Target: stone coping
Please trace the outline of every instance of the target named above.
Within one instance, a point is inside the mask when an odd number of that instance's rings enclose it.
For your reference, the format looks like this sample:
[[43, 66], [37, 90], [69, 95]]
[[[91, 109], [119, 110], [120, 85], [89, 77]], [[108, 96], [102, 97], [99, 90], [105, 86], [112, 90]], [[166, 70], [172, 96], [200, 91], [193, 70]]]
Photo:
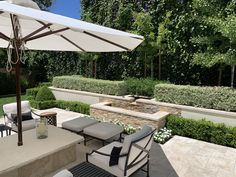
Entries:
[[231, 118], [236, 119], [236, 112], [230, 112], [218, 110], [212, 109], [201, 108], [197, 107], [182, 105], [174, 104], [170, 103], [160, 102], [155, 101], [155, 99], [149, 100], [143, 99], [139, 99], [135, 101], [138, 103], [143, 103], [148, 104], [161, 106], [165, 107], [169, 107], [179, 109], [185, 111], [189, 111], [197, 113], [208, 114], [216, 116], [226, 116]]
[[36, 130], [34, 129], [27, 131], [23, 132], [23, 146], [17, 146], [17, 134], [3, 138], [0, 139], [1, 164], [0, 167], [0, 174], [4, 174], [5, 172], [19, 168], [30, 163], [47, 156], [64, 149], [69, 147], [74, 144], [76, 144], [83, 141], [84, 139], [83, 137], [72, 133], [62, 129], [48, 125], [48, 138], [44, 139], [36, 139]]
[[53, 87], [49, 87], [49, 89], [51, 89], [53, 91], [58, 91], [71, 93], [76, 94], [85, 95], [89, 96], [100, 97], [114, 99], [126, 101], [134, 101], [134, 98], [130, 97], [130, 95], [120, 96], [116, 96], [103, 94], [95, 93], [90, 92], [82, 91], [67, 89]]
[[122, 109], [124, 108], [112, 107], [111, 104], [113, 103], [109, 102], [101, 102], [103, 103], [94, 104], [89, 107], [91, 108], [98, 109], [115, 113], [127, 115], [140, 118], [151, 120], [155, 120], [154, 121], [167, 117], [165, 116], [169, 115], [169, 113], [164, 111], [159, 111], [153, 114], [146, 113], [140, 112], [130, 110]]

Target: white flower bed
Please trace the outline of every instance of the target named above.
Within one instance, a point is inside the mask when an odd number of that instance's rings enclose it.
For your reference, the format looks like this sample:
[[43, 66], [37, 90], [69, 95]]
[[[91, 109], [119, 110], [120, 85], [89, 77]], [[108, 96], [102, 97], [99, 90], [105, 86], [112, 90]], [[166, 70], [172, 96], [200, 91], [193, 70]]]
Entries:
[[172, 130], [170, 130], [165, 127], [161, 129], [160, 130], [160, 131], [155, 133], [154, 138], [154, 140], [155, 142], [163, 144], [167, 141], [172, 137]]

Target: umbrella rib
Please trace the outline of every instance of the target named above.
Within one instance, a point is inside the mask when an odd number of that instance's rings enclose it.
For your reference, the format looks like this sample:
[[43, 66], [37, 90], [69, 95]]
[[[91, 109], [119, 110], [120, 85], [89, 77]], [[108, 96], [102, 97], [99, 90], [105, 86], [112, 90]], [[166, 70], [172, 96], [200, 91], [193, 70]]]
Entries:
[[63, 31], [69, 30], [71, 28], [65, 27], [67, 28], [58, 29], [60, 30], [50, 31], [46, 32], [35, 36], [31, 37], [26, 40], [26, 42], [40, 38], [51, 35], [57, 33], [59, 33]]
[[72, 41], [63, 35], [59, 35], [68, 42], [70, 43], [82, 51], [85, 52], [85, 50]]
[[7, 41], [10, 41], [10, 38], [4, 34], [0, 32], [0, 38], [1, 38]]
[[116, 43], [109, 40], [108, 40], [96, 35], [86, 31], [84, 31], [82, 32], [88, 35], [103, 41], [113, 45], [117, 47], [121, 48], [127, 51], [131, 51], [132, 50], [128, 48]]
[[34, 31], [23, 38], [22, 37], [22, 41], [24, 41], [28, 39], [38, 33], [51, 26], [53, 24], [50, 23], [48, 24], [46, 24], [42, 27]]

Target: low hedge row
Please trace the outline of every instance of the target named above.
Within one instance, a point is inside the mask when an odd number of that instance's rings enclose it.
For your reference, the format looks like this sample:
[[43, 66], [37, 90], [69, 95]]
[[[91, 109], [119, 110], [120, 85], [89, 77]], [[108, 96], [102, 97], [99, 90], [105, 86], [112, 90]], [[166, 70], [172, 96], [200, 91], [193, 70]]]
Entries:
[[175, 115], [171, 115], [167, 117], [167, 122], [166, 124], [167, 128], [172, 130], [172, 134], [175, 135], [183, 136], [195, 139], [217, 144], [236, 148], [236, 127], [227, 127], [223, 124], [219, 124], [204, 120], [195, 120], [182, 118]]
[[144, 96], [153, 97], [154, 93], [154, 89], [156, 84], [164, 83], [164, 81], [152, 80], [154, 79], [148, 78], [139, 78], [141, 79], [133, 78], [127, 78], [126, 80], [125, 78], [125, 83], [127, 90], [127, 94], [133, 95]]
[[32, 100], [36, 99], [37, 94], [40, 89], [40, 87], [34, 87], [36, 88], [31, 88], [26, 90], [26, 95], [28, 98], [28, 99]]
[[157, 101], [165, 102], [184, 105], [199, 107], [211, 109], [215, 109], [229, 111], [236, 111], [236, 90], [226, 87], [210, 87], [188, 86], [184, 86], [169, 84], [159, 84], [155, 86], [155, 89], [154, 94]]
[[33, 108], [40, 109], [47, 109], [55, 107], [72, 111], [80, 113], [89, 115], [90, 110], [90, 106], [88, 104], [80, 103], [82, 102], [70, 101], [54, 100], [44, 101], [40, 101], [30, 100], [30, 103]]
[[124, 82], [125, 81], [113, 81], [94, 79], [81, 77], [83, 76], [64, 76], [54, 77], [52, 82], [54, 87], [69, 89], [77, 90], [81, 91], [85, 91], [103, 94], [114, 95], [122, 95], [126, 94], [126, 88]]

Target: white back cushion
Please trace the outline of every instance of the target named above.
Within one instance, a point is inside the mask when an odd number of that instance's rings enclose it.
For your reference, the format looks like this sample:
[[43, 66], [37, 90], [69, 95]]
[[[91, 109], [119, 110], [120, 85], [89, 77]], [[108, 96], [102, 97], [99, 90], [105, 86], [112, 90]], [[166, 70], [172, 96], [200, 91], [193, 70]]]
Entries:
[[[3, 105], [3, 109], [4, 113], [9, 115], [12, 114], [17, 114], [17, 104], [15, 103], [9, 103], [11, 104], [7, 104]], [[31, 107], [29, 101], [22, 101], [21, 103], [21, 107], [22, 113], [26, 113], [31, 111]]]
[[[153, 131], [153, 128], [149, 126], [145, 125], [141, 130], [133, 134], [129, 135], [127, 135], [124, 139], [123, 146], [120, 154], [124, 154], [128, 153], [129, 149], [130, 148], [130, 153], [128, 161], [128, 164], [130, 164], [139, 154], [142, 150], [141, 150], [134, 146], [130, 147], [131, 143], [138, 140], [139, 139], [146, 136]], [[137, 142], [135, 143], [137, 144], [143, 148], [144, 148], [148, 141], [152, 135], [147, 136], [149, 137], [144, 138]], [[124, 170], [125, 167], [126, 157], [122, 157], [124, 158], [120, 158], [119, 161], [118, 165], [120, 169]], [[150, 143], [149, 141], [149, 145], [144, 149], [150, 150], [151, 146], [151, 142], [153, 141], [152, 139]], [[147, 153], [143, 153], [137, 160], [141, 159]]]

